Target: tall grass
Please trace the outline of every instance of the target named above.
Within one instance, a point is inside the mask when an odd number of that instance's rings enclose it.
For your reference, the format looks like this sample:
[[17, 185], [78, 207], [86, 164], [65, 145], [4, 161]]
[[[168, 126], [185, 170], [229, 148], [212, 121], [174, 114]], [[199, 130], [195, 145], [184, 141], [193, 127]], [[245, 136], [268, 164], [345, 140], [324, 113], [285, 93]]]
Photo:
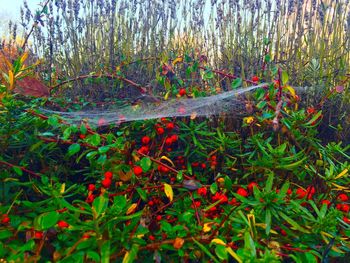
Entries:
[[[163, 57], [171, 51], [175, 54], [193, 50], [214, 59], [209, 62], [216, 68], [224, 68], [232, 72], [248, 77], [261, 71], [261, 66], [265, 50], [264, 39], [268, 38], [272, 42], [267, 51], [271, 56], [273, 61], [288, 71], [294, 85], [333, 85], [349, 71], [350, 59], [350, 0], [242, 0], [238, 1], [228, 0], [167, 0], [163, 1], [143, 0], [52, 0], [49, 5], [44, 27], [38, 26], [34, 31], [32, 48], [35, 53], [45, 58], [47, 71], [55, 78], [70, 77], [105, 70], [112, 70], [123, 61], [130, 61], [136, 58], [156, 58]], [[135, 65], [133, 80], [143, 83], [154, 77], [154, 68]], [[22, 26], [26, 27], [34, 16], [25, 3], [22, 13]]]

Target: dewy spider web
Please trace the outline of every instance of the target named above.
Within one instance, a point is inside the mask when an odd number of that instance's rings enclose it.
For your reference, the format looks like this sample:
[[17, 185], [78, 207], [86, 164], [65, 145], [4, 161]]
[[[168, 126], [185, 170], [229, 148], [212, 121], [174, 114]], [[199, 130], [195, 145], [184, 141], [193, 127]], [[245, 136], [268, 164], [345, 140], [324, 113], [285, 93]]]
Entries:
[[224, 113], [241, 114], [246, 114], [246, 111], [244, 101], [238, 96], [268, 85], [265, 83], [257, 85], [246, 88], [240, 88], [219, 94], [206, 97], [192, 98], [185, 98], [161, 101], [159, 102], [148, 102], [147, 96], [143, 96], [136, 105], [126, 105], [113, 109], [102, 109], [84, 110], [73, 112], [56, 111], [42, 108], [40, 109], [43, 113], [51, 115], [54, 114], [62, 117], [67, 121], [73, 123], [82, 123], [80, 122], [85, 121], [92, 125], [103, 126], [113, 124], [119, 124], [123, 122], [128, 122], [142, 120], [156, 119], [166, 117], [173, 117], [202, 116], [207, 117]]

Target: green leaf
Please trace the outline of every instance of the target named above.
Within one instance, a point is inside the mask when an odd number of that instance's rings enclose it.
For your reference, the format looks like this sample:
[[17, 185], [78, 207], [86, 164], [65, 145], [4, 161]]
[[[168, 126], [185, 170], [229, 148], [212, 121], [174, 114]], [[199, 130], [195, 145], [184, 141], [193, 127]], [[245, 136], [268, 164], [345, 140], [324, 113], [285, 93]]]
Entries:
[[231, 84], [232, 89], [236, 89], [240, 87], [242, 84], [242, 80], [241, 78], [237, 78], [233, 80]]
[[89, 251], [86, 253], [86, 257], [87, 259], [91, 259], [95, 262], [100, 262], [101, 259], [100, 258], [99, 254], [97, 252], [93, 251]]
[[310, 232], [302, 227], [295, 221], [286, 215], [282, 212], [279, 212], [279, 215], [284, 219], [297, 230], [298, 230], [304, 233], [310, 233]]
[[267, 235], [269, 235], [271, 228], [271, 213], [269, 209], [266, 209], [265, 216], [266, 232]]
[[105, 240], [101, 246], [100, 252], [101, 254], [101, 263], [109, 263], [110, 261], [110, 240], [106, 240], [106, 242]]
[[47, 121], [49, 125], [54, 126], [52, 127], [56, 127], [58, 124], [58, 118], [55, 116], [50, 116]]
[[245, 250], [249, 251], [250, 252], [252, 257], [256, 257], [256, 249], [254, 241], [251, 236], [249, 232], [245, 232], [244, 237], [244, 246]]
[[98, 148], [98, 152], [101, 154], [105, 154], [106, 153], [110, 150], [110, 146], [103, 146]]
[[265, 62], [268, 63], [271, 61], [271, 56], [272, 55], [268, 54], [266, 55], [265, 56]]
[[59, 218], [59, 213], [55, 211], [50, 211], [52, 212], [47, 212], [42, 214], [38, 216], [34, 219], [34, 226], [36, 230], [46, 230], [56, 224]]
[[106, 209], [108, 205], [108, 198], [102, 195], [101, 195], [94, 199], [93, 204], [93, 211], [95, 211], [95, 217], [98, 218]]
[[265, 190], [266, 192], [270, 192], [272, 188], [274, 177], [275, 176], [271, 173], [268, 178], [266, 183]]
[[138, 187], [137, 189], [136, 187], [136, 190], [140, 196], [143, 201], [147, 201], [147, 194], [146, 193], [142, 188]]
[[88, 141], [91, 145], [96, 146], [96, 147], [100, 145], [101, 139], [100, 135], [99, 134], [96, 134], [92, 135], [89, 139], [88, 137]]
[[197, 239], [192, 238], [193, 240], [201, 250], [211, 258], [215, 263], [219, 263], [219, 262], [215, 257], [213, 254], [211, 254], [209, 250], [203, 245], [196, 240]]
[[78, 143], [74, 144], [73, 144], [69, 146], [68, 151], [68, 155], [69, 157], [79, 152], [81, 147], [80, 148], [80, 144], [76, 144]]
[[135, 261], [133, 260], [135, 260], [139, 249], [139, 245], [137, 244], [133, 244], [130, 251], [126, 252], [126, 253], [123, 259], [122, 263], [131, 263]]
[[122, 210], [126, 207], [127, 201], [125, 197], [126, 196], [115, 196], [114, 199], [112, 208], [118, 211], [116, 212], [118, 213], [122, 212]]
[[218, 185], [214, 182], [215, 183], [211, 184], [210, 189], [211, 193], [214, 194], [218, 191]]
[[147, 157], [143, 157], [140, 162], [141, 167], [144, 172], [148, 172], [152, 165], [152, 163], [151, 159]]
[[316, 114], [315, 114], [313, 118], [304, 125], [309, 126], [314, 122], [321, 116], [322, 112], [322, 110], [321, 110]]
[[224, 261], [228, 259], [228, 256], [227, 251], [225, 246], [221, 245], [217, 245], [215, 249], [215, 252], [217, 256], [218, 256], [220, 260]]
[[22, 176], [23, 174], [23, 172], [20, 167], [16, 166], [14, 166], [12, 167], [14, 171], [17, 175]]
[[232, 188], [233, 183], [232, 182], [231, 178], [227, 176], [225, 176], [224, 181], [225, 188], [230, 191]]
[[214, 74], [211, 70], [207, 70], [204, 75], [203, 78], [204, 80], [208, 80], [214, 78]]
[[0, 240], [6, 239], [14, 235], [13, 234], [11, 231], [4, 229], [6, 230], [0, 230]]
[[177, 180], [177, 181], [181, 182], [183, 179], [183, 171], [179, 171], [177, 174], [177, 178], [176, 176]]
[[283, 71], [282, 74], [282, 85], [286, 85], [288, 83], [289, 77], [287, 72], [285, 71]]

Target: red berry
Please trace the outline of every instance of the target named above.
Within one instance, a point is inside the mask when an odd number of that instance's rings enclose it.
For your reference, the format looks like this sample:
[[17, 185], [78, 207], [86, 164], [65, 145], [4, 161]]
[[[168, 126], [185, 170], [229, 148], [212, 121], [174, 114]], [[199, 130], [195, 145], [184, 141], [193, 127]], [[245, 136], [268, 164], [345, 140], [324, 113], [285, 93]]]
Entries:
[[280, 231], [281, 235], [286, 236], [287, 236], [287, 232], [285, 230], [281, 229]]
[[167, 145], [171, 145], [173, 142], [171, 138], [166, 138], [165, 143]]
[[88, 196], [86, 200], [86, 202], [90, 204], [93, 203], [93, 202], [95, 198], [96, 197], [92, 194], [88, 195]]
[[101, 183], [104, 188], [109, 188], [111, 186], [112, 182], [113, 181], [109, 178], [105, 178]]
[[202, 169], [205, 169], [206, 168], [206, 164], [204, 163], [202, 163], [201, 166]]
[[142, 146], [138, 151], [139, 153], [146, 154], [149, 152], [149, 147], [145, 146]]
[[162, 165], [159, 165], [158, 167], [158, 171], [164, 173], [165, 173], [169, 172], [169, 168], [166, 167]]
[[308, 186], [306, 190], [308, 195], [307, 198], [308, 200], [312, 199], [312, 197], [315, 193], [316, 191], [314, 186], [309, 186], [309, 188]]
[[187, 93], [185, 88], [181, 88], [179, 91], [179, 95], [181, 96], [185, 96], [186, 94]]
[[243, 197], [247, 197], [248, 195], [248, 194], [247, 190], [243, 188], [239, 188], [237, 191], [237, 194], [243, 196]]
[[321, 202], [322, 206], [324, 204], [326, 204], [328, 208], [331, 204], [331, 202], [329, 200], [325, 199], [326, 200], [322, 200]]
[[90, 235], [88, 234], [83, 234], [82, 239], [89, 239], [90, 237]]
[[86, 137], [86, 135], [84, 134], [80, 134], [79, 137], [81, 139], [85, 139]]
[[339, 194], [337, 198], [339, 201], [345, 202], [349, 200], [348, 196], [345, 194]]
[[137, 176], [141, 175], [143, 172], [142, 168], [139, 166], [135, 166], [133, 169], [134, 174]]
[[175, 134], [170, 137], [173, 143], [175, 143], [178, 139], [178, 135]]
[[174, 123], [171, 122], [167, 124], [166, 127], [167, 130], [171, 130], [174, 129], [175, 126]]
[[236, 198], [232, 198], [230, 202], [229, 200], [229, 204], [232, 205], [236, 206], [239, 205], [239, 202], [237, 202]]
[[110, 171], [106, 171], [104, 174], [105, 178], [112, 179], [113, 175], [114, 174]]
[[347, 204], [343, 204], [342, 207], [342, 211], [346, 213], [348, 213], [350, 210], [350, 206]]
[[10, 222], [10, 218], [6, 215], [2, 220], [1, 223], [6, 224], [8, 224]]
[[160, 127], [159, 126], [156, 130], [157, 134], [160, 135], [164, 134], [164, 128]]
[[344, 222], [348, 224], [350, 224], [350, 219], [345, 216], [344, 215], [343, 220]]
[[61, 220], [60, 221], [59, 220], [57, 224], [58, 226], [58, 227], [63, 229], [64, 228], [68, 228], [69, 226], [70, 225], [66, 222]]
[[159, 221], [163, 218], [162, 217], [161, 215], [157, 215], [156, 220]]
[[202, 187], [198, 189], [197, 192], [199, 195], [205, 196], [207, 193], [207, 188], [206, 187]]
[[249, 183], [247, 187], [248, 189], [248, 190], [252, 192], [254, 188], [254, 187], [258, 187], [258, 184], [256, 182], [252, 182], [250, 183]]
[[42, 239], [43, 237], [44, 236], [42, 231], [35, 231], [34, 236], [35, 239]]
[[201, 202], [200, 201], [196, 201], [190, 206], [193, 208], [197, 208], [201, 206]]
[[88, 191], [94, 191], [96, 188], [94, 184], [89, 184], [88, 187]]
[[298, 188], [296, 191], [297, 198], [302, 199], [306, 196], [307, 192], [303, 189], [302, 188]]
[[59, 213], [63, 213], [68, 210], [67, 208], [63, 208], [56, 211]]
[[259, 81], [259, 77], [257, 76], [253, 76], [252, 79], [253, 82], [258, 82]]
[[155, 237], [152, 235], [150, 235], [149, 238], [152, 242], [153, 241], [155, 240]]
[[146, 145], [149, 144], [151, 139], [149, 138], [151, 137], [145, 136], [143, 138], [142, 136], [141, 142], [142, 140], [142, 144]]
[[291, 195], [292, 194], [292, 190], [290, 189], [288, 189], [287, 192], [288, 195]]
[[148, 202], [148, 204], [149, 206], [153, 206], [154, 204], [154, 202], [152, 200]]

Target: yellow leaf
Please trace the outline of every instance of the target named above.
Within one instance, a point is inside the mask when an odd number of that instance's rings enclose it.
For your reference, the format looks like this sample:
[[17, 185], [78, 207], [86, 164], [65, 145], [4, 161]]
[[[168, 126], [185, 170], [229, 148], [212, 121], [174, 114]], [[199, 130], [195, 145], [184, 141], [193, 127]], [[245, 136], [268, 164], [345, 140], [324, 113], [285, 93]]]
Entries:
[[125, 263], [129, 262], [129, 252], [126, 252], [124, 257], [122, 263]]
[[250, 116], [248, 117], [246, 117], [243, 119], [246, 124], [249, 124], [253, 122], [254, 121], [254, 117]]
[[334, 179], [336, 180], [344, 176], [348, 173], [348, 169], [343, 170], [339, 175], [337, 175]]
[[216, 238], [212, 240], [211, 243], [213, 243], [226, 246], [226, 244], [223, 240]]
[[65, 191], [65, 184], [64, 182], [61, 186], [60, 192], [62, 195]]
[[23, 64], [28, 57], [28, 53], [26, 51], [22, 56], [20, 60], [20, 63]]
[[134, 212], [137, 206], [137, 203], [133, 203], [128, 209], [126, 213], [126, 215], [128, 215]]
[[171, 93], [171, 91], [169, 91], [165, 94], [164, 99], [164, 100], [168, 100], [169, 97]]
[[174, 240], [173, 247], [176, 249], [180, 249], [183, 245], [185, 241], [183, 238], [176, 237], [175, 242]]
[[288, 90], [291, 94], [294, 99], [296, 96], [296, 94], [295, 89], [288, 85], [284, 88], [288, 89]]
[[233, 248], [228, 247], [227, 249], [226, 247], [227, 252], [239, 263], [242, 263], [243, 262], [241, 258], [231, 249]]
[[203, 228], [203, 232], [206, 232], [204, 233], [211, 231], [212, 228], [211, 227], [214, 223], [215, 222], [210, 222], [208, 223], [204, 223]]
[[13, 70], [9, 70], [9, 75], [8, 73], [9, 81], [9, 90], [11, 91], [13, 89], [14, 85], [14, 75], [12, 71]]
[[173, 201], [173, 190], [171, 186], [172, 185], [170, 185], [166, 183], [164, 183], [164, 190], [166, 195], [170, 201]]
[[173, 65], [177, 65], [176, 64], [183, 61], [183, 58], [182, 57], [178, 57], [173, 61]]
[[342, 186], [341, 186], [337, 184], [333, 183], [331, 184], [337, 188], [339, 189], [337, 190], [345, 190], [349, 188]]
[[163, 156], [159, 159], [164, 160], [168, 161], [174, 168], [175, 166], [174, 164], [168, 157], [164, 156]]
[[190, 118], [192, 120], [194, 120], [197, 116], [197, 112], [192, 112]]

